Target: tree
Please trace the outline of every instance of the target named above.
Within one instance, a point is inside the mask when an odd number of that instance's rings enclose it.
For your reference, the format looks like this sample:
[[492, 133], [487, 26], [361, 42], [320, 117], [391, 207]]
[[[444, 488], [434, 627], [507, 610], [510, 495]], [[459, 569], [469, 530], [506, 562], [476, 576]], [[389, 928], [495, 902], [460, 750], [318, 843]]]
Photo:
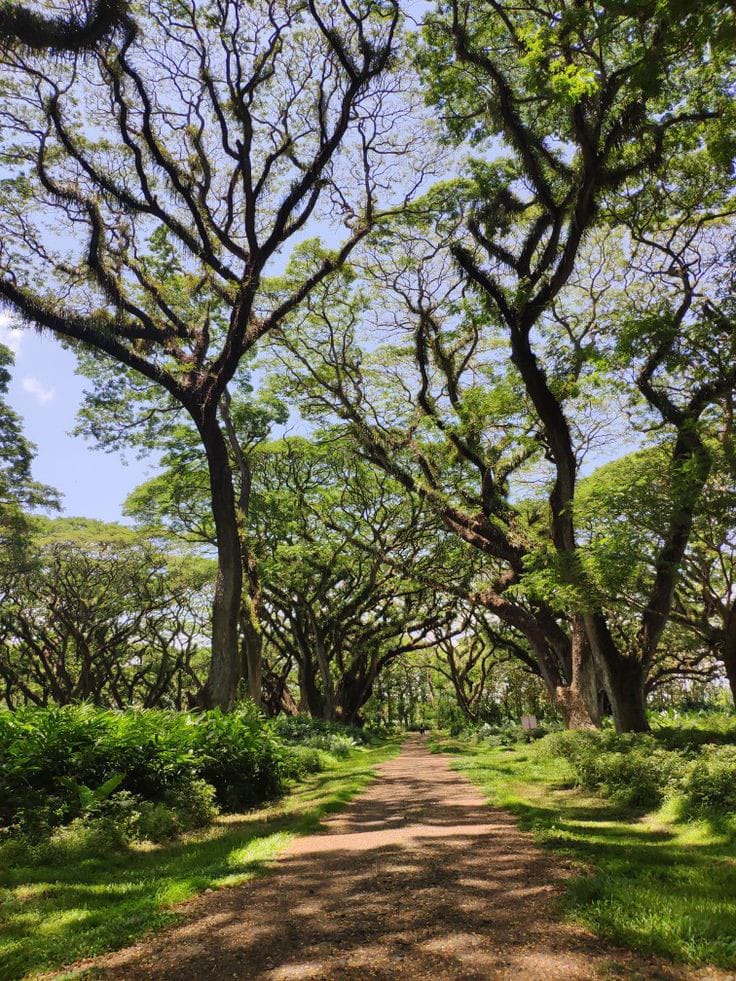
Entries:
[[[398, 131], [405, 114], [394, 102], [402, 82], [389, 74], [399, 17], [395, 4], [369, 1], [334, 8], [317, 2], [241, 4], [159, 0], [126, 26], [122, 43], [102, 42], [79, 64], [12, 50], [4, 56], [3, 150], [7, 173], [0, 194], [0, 298], [27, 322], [49, 330], [70, 343], [88, 346], [160, 387], [192, 417], [208, 461], [212, 511], [217, 531], [218, 575], [213, 608], [211, 671], [199, 698], [203, 705], [231, 705], [241, 670], [237, 639], [243, 573], [227, 441], [218, 417], [221, 399], [242, 358], [348, 256], [378, 218], [377, 196], [388, 188], [392, 155], [405, 149]], [[300, 277], [268, 281], [284, 250], [317, 216], [345, 226], [342, 242], [302, 265]]]
[[[380, 673], [397, 657], [433, 644], [442, 630], [452, 631], [454, 599], [438, 599], [437, 591], [401, 570], [417, 567], [419, 554], [433, 545], [434, 530], [417, 507], [407, 503], [392, 482], [355, 457], [353, 447], [325, 436], [323, 443], [293, 438], [258, 445], [247, 452], [252, 481], [247, 528], [243, 529], [254, 565], [253, 576], [258, 585], [258, 625], [265, 651], [263, 697], [270, 711], [297, 707], [288, 690], [289, 675], [296, 669], [301, 710], [330, 718], [356, 720]], [[127, 512], [151, 529], [163, 526], [191, 542], [211, 542], [215, 533], [207, 507], [205, 477], [196, 455], [184, 466], [183, 456], [169, 457], [171, 467], [133, 492], [126, 505]], [[250, 634], [242, 628], [241, 638], [246, 648]]]
[[186, 693], [197, 686], [206, 651], [202, 642], [206, 629], [212, 571], [209, 563], [171, 555], [167, 559], [151, 541], [129, 529], [86, 519], [62, 519], [54, 521], [35, 519], [32, 526], [33, 558], [17, 565], [5, 579], [0, 620], [0, 671], [6, 704], [63, 704], [83, 700], [121, 708], [131, 705], [186, 707]]
[[[457, 704], [466, 718], [473, 722], [500, 721], [501, 713], [499, 675], [508, 673], [507, 665], [512, 664], [522, 669], [525, 677], [536, 679], [536, 689], [542, 689], [539, 667], [533, 656], [503, 624], [488, 616], [484, 611], [471, 609], [466, 612], [458, 638], [447, 637], [440, 639], [434, 669], [451, 682]], [[509, 715], [509, 705], [503, 705], [505, 715]], [[521, 713], [516, 712], [516, 722]]]
[[13, 364], [12, 352], [0, 344], [0, 579], [19, 561], [26, 544], [27, 526], [27, 510], [38, 507], [58, 508], [58, 494], [53, 489], [34, 481], [31, 470], [35, 448], [23, 434], [21, 420], [5, 399], [10, 379], [10, 369]]
[[[713, 464], [699, 500], [675, 592], [673, 609], [664, 637], [662, 655], [654, 659], [647, 683], [648, 692], [675, 678], [710, 682], [717, 676], [719, 662], [735, 692], [736, 666], [734, 631], [734, 586], [736, 582], [736, 556], [734, 538], [733, 480], [734, 470], [730, 450], [730, 422], [724, 432], [709, 431], [706, 438]], [[673, 507], [668, 464], [671, 447], [656, 444], [603, 466], [581, 482], [576, 501], [577, 522], [581, 532], [581, 550], [592, 581], [605, 593], [608, 608], [617, 612], [613, 626], [620, 638], [635, 627], [637, 614], [643, 609], [654, 572], [663, 528]]]
[[[480, 331], [484, 313], [448, 265], [448, 257], [429, 232], [425, 239], [409, 232], [387, 253], [383, 248], [367, 262], [366, 278], [353, 292], [344, 278], [325, 285], [322, 295], [314, 296], [299, 321], [299, 328], [284, 338], [283, 366], [293, 381], [292, 395], [308, 418], [330, 419], [335, 412], [372, 462], [390, 475], [409, 497], [419, 497], [459, 541], [412, 570], [411, 575], [465, 604], [481, 607], [504, 624], [517, 649], [532, 652], [551, 698], [572, 726], [590, 726], [598, 717], [598, 685], [587, 648], [571, 641], [569, 594], [564, 590], [550, 590], [544, 577], [530, 575], [540, 558], [540, 538], [548, 527], [543, 506], [521, 497], [535, 477], [529, 468], [544, 462], [543, 449], [518, 374], [502, 355], [498, 335]], [[388, 335], [387, 342], [377, 346], [377, 338]]]
[[[717, 146], [708, 163], [722, 173], [733, 157], [733, 102], [728, 94], [733, 67], [725, 52], [734, 35], [734, 13], [731, 4], [605, 4], [478, 4], [452, 0], [427, 20], [420, 58], [434, 103], [444, 115], [452, 138], [499, 139], [507, 156], [495, 162], [479, 159], [470, 165], [470, 207], [450, 249], [465, 275], [507, 334], [511, 357], [535, 413], [554, 474], [549, 500], [552, 544], [565, 582], [577, 593], [574, 647], [589, 643], [608, 690], [618, 730], [647, 729], [643, 698], [644, 680], [670, 612], [675, 581], [691, 526], [693, 509], [708, 472], [698, 428], [706, 408], [734, 383], [732, 372], [720, 371], [697, 387], [691, 399], [670, 399], [667, 386], [686, 377], [693, 338], [716, 324], [705, 303], [695, 304], [694, 279], [684, 245], [672, 233], [656, 242], [657, 223], [649, 213], [649, 236], [636, 221], [629, 222], [640, 245], [647, 245], [662, 264], [654, 274], [663, 284], [670, 269], [675, 285], [634, 333], [642, 358], [636, 386], [652, 411], [677, 432], [672, 451], [675, 497], [671, 521], [657, 559], [657, 569], [633, 648], [623, 651], [615, 644], [604, 610], [588, 602], [589, 587], [579, 563], [573, 507], [579, 460], [566, 406], [581, 374], [601, 350], [556, 314], [555, 306], [576, 268], [586, 238], [605, 217], [614, 224], [630, 220], [618, 206], [617, 192], [635, 196], [643, 181], [664, 170], [660, 206], [667, 196], [667, 163], [684, 153], [704, 154], [703, 146]], [[684, 213], [682, 196], [664, 212], [679, 211], [674, 226], [697, 229], [704, 217], [695, 209]], [[558, 344], [574, 348], [570, 365], [561, 372]], [[717, 317], [725, 344], [733, 345], [733, 329]]]
[[21, 4], [7, 2], [0, 6], [0, 46], [13, 47], [21, 46], [27, 49], [57, 53], [83, 51], [93, 47], [127, 22], [128, 0], [97, 0], [85, 9], [82, 18], [73, 10], [65, 16], [48, 16]]
[[[450, 2], [428, 17], [418, 57], [432, 102], [444, 116], [449, 139], [474, 142], [482, 152], [464, 164], [462, 176], [437, 186], [396, 226], [394, 250], [376, 248], [368, 275], [381, 283], [380, 306], [391, 289], [404, 308], [384, 319], [385, 328], [407, 340], [383, 348], [377, 358], [354, 349], [347, 370], [337, 339], [347, 330], [363, 341], [380, 317], [377, 303], [345, 309], [339, 326], [332, 310], [313, 305], [322, 341], [291, 334], [286, 343], [298, 360], [298, 382], [347, 420], [375, 462], [433, 502], [449, 527], [496, 563], [485, 601], [527, 636], [551, 694], [574, 724], [590, 723], [595, 695], [591, 665], [609, 694], [619, 730], [645, 729], [644, 682], [671, 610], [675, 583], [709, 465], [701, 433], [709, 414], [734, 387], [733, 362], [717, 353], [734, 349], [733, 317], [707, 300], [708, 289], [728, 293], [729, 267], [714, 260], [728, 254], [733, 105], [728, 93], [733, 67], [724, 50], [733, 32], [733, 10], [726, 4], [664, 5], [524, 4]], [[672, 497], [649, 594], [631, 647], [618, 648], [599, 597], [586, 576], [578, 545], [574, 505], [580, 463], [607, 425], [605, 397], [629, 402], [633, 415], [676, 434], [671, 443]], [[548, 484], [548, 509], [517, 506], [518, 491], [526, 476]], [[394, 357], [381, 378], [376, 363]]]
[[413, 576], [422, 555], [433, 548], [437, 534], [436, 524], [415, 501], [408, 501], [389, 477], [378, 473], [355, 455], [354, 445], [323, 435], [319, 443], [289, 438], [267, 449], [254, 494], [257, 504], [254, 514], [262, 564], [264, 634], [273, 647], [299, 667], [300, 707], [330, 719], [356, 723], [380, 676], [393, 662], [414, 652], [434, 647], [440, 637], [453, 635], [458, 629], [454, 600]]
[[[162, 523], [178, 537], [217, 548], [217, 535], [211, 519], [207, 472], [203, 465], [196, 429], [183, 417], [182, 409], [159, 395], [150, 383], [139, 382], [91, 358], [81, 358], [79, 371], [94, 382], [92, 390], [85, 393], [76, 431], [90, 437], [107, 450], [126, 453], [135, 448], [142, 454], [158, 450], [164, 473], [132, 494], [126, 505], [127, 511], [155, 531]], [[230, 385], [237, 393], [233, 399], [227, 387], [220, 398], [219, 415], [228, 446], [228, 454], [236, 498], [241, 562], [247, 580], [241, 595], [239, 626], [242, 649], [242, 675], [247, 679], [250, 698], [260, 705], [262, 636], [259, 621], [260, 589], [249, 529], [250, 490], [252, 485], [251, 458], [256, 447], [268, 438], [274, 424], [286, 422], [287, 410], [277, 397], [253, 390], [249, 361], [244, 358]]]

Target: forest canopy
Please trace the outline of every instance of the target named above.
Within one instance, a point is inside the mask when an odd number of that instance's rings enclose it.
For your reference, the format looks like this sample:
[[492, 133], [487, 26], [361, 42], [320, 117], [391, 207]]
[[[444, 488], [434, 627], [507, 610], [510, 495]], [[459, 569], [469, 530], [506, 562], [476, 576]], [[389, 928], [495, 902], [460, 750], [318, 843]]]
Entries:
[[[734, 8], [729, 2], [516, 3], [443, 1], [420, 13], [389, 0], [234, 2], [152, 0], [144, 4], [100, 4], [47, 16], [44, 9], [11, 4], [0, 11], [0, 302], [20, 324], [51, 333], [75, 353], [86, 388], [76, 430], [103, 449], [156, 459], [158, 472], [128, 497], [123, 526], [38, 515], [56, 496], [31, 478], [32, 449], [15, 412], [0, 400], [0, 674], [8, 707], [89, 701], [108, 707], [232, 708], [245, 696], [271, 715], [303, 713], [352, 725], [460, 716], [478, 722], [530, 714], [592, 729], [611, 716], [618, 732], [648, 730], [647, 708], [674, 699], [711, 700], [736, 690], [734, 395], [736, 376]], [[7, 389], [11, 357], [0, 348], [0, 399]]]

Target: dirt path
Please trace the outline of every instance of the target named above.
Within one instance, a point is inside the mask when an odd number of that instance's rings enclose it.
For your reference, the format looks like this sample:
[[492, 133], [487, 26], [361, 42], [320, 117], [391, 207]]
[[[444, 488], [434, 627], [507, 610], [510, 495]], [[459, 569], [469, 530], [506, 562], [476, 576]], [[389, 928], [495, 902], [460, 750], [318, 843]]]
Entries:
[[453, 772], [445, 758], [428, 753], [419, 737], [412, 737], [398, 757], [380, 766], [380, 777], [321, 833], [296, 840], [268, 877], [200, 897], [186, 906], [187, 922], [138, 945], [92, 963], [95, 976], [118, 978], [225, 979], [229, 978], [298, 979], [512, 979], [673, 978], [718, 977], [717, 973], [685, 973], [608, 948], [583, 930], [558, 922], [552, 908], [565, 873], [557, 859], [540, 851], [506, 813], [489, 808], [463, 775]]

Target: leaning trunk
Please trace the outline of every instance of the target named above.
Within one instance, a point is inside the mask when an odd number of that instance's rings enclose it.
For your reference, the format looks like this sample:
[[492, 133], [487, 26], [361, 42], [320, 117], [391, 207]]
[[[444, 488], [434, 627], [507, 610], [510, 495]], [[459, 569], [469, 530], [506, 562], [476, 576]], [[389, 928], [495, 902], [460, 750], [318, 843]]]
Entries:
[[216, 529], [218, 565], [212, 616], [211, 660], [207, 681], [196, 697], [198, 705], [204, 708], [220, 708], [226, 712], [232, 707], [241, 675], [241, 664], [238, 646], [238, 622], [241, 605], [242, 585], [242, 569], [239, 532], [231, 472], [226, 443], [215, 418], [209, 418], [198, 425], [207, 456], [211, 492], [212, 510]]

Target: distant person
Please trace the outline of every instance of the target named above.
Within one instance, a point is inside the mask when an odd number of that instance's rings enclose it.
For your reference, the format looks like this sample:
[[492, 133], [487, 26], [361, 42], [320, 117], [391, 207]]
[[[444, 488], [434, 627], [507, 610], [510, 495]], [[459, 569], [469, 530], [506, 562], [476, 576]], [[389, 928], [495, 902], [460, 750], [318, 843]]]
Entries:
[[419, 727], [419, 732], [422, 737], [425, 733], [425, 728], [426, 728], [424, 723], [421, 723]]

